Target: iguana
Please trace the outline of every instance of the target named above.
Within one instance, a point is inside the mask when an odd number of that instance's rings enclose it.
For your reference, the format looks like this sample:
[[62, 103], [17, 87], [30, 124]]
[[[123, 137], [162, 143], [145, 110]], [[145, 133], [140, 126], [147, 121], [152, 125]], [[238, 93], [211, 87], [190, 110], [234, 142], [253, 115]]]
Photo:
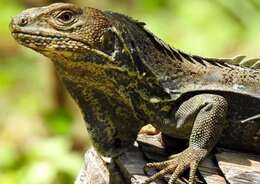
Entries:
[[21, 44], [34, 50], [46, 56], [51, 59], [60, 77], [71, 95], [81, 109], [94, 145], [98, 152], [103, 155], [115, 157], [123, 153], [128, 146], [133, 144], [141, 127], [149, 123], [153, 125], [166, 135], [173, 137], [189, 140], [189, 147], [182, 152], [173, 156], [167, 161], [147, 164], [145, 168], [155, 168], [161, 170], [144, 182], [149, 183], [166, 174], [171, 174], [169, 184], [175, 183], [177, 179], [185, 170], [190, 168], [189, 183], [195, 183], [195, 173], [201, 160], [205, 158], [216, 144], [223, 147], [245, 151], [260, 153], [260, 72], [258, 59], [247, 60], [242, 56], [231, 59], [206, 58], [185, 53], [168, 45], [145, 28], [145, 24], [132, 19], [127, 16], [109, 11], [103, 11], [92, 8], [83, 8], [73, 4], [58, 3], [43, 7], [29, 9], [12, 18], [10, 29], [14, 38]]

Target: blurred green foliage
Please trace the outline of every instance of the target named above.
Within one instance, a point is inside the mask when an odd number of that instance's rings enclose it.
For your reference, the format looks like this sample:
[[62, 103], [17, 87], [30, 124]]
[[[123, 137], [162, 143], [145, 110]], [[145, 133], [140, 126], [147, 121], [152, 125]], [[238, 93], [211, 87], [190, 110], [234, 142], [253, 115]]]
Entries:
[[[72, 183], [82, 163], [83, 154], [89, 144], [83, 120], [76, 106], [65, 94], [65, 103], [57, 107], [55, 94], [56, 86], [51, 63], [46, 58], [18, 45], [11, 37], [8, 27], [11, 17], [26, 8], [41, 4], [48, 4], [48, 0], [0, 0], [0, 36], [1, 40], [0, 47], [0, 152], [0, 184], [63, 184]], [[114, 0], [74, 0], [73, 2], [86, 6], [90, 6], [106, 10], [107, 9], [127, 14], [141, 21], [146, 22], [149, 29], [168, 43], [189, 53], [207, 56], [232, 56], [240, 54], [254, 57], [259, 56], [260, 44], [260, 0], [217, 0], [213, 1], [205, 0], [184, 0]]]

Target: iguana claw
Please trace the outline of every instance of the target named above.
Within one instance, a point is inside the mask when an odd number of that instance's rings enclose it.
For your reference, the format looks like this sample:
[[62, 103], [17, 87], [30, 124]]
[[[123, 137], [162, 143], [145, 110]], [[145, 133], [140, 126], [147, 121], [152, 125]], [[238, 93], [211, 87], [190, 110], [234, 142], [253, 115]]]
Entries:
[[147, 184], [152, 182], [162, 177], [167, 174], [172, 174], [168, 183], [169, 184], [174, 184], [182, 173], [187, 169], [190, 168], [189, 180], [189, 184], [193, 184], [196, 183], [195, 177], [196, 175], [196, 171], [201, 160], [206, 157], [207, 151], [208, 150], [197, 148], [192, 148], [190, 147], [188, 148], [182, 152], [176, 155], [171, 156], [169, 160], [162, 162], [150, 163], [146, 164], [144, 169], [151, 168], [159, 169], [160, 171], [157, 173], [153, 175], [144, 182], [144, 184]]

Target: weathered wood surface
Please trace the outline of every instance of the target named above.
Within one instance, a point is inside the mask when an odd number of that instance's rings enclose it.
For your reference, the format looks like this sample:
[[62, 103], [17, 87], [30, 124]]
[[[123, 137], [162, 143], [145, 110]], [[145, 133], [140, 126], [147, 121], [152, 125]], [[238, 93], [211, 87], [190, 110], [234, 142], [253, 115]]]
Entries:
[[[148, 177], [145, 174], [143, 170], [145, 163], [146, 165], [146, 161], [143, 156], [143, 154], [137, 149], [139, 148], [134, 147], [134, 148], [130, 150], [118, 158], [117, 157], [116, 162], [125, 179], [128, 181], [129, 181], [134, 184], [140, 184], [144, 182]], [[159, 180], [159, 181], [154, 182], [151, 184], [163, 184], [163, 182]], [[150, 174], [154, 174], [154, 171], [153, 173]]]
[[[137, 143], [124, 154], [115, 159], [105, 159], [101, 157], [92, 149], [86, 152], [84, 164], [74, 184], [126, 184], [130, 183], [137, 184], [141, 184], [148, 176], [144, 175], [143, 166], [148, 162], [166, 160], [171, 153], [163, 145], [160, 134], [152, 136], [144, 135], [140, 134], [137, 140]], [[260, 184], [260, 155], [256, 156], [223, 150], [219, 151], [219, 148], [216, 155], [212, 154], [200, 164], [197, 175], [198, 183], [217, 184], [229, 184], [227, 183], [236, 184]], [[166, 184], [168, 179], [167, 175], [161, 180], [155, 182], [152, 184]], [[186, 178], [181, 178], [178, 183], [187, 183]], [[152, 170], [149, 174], [156, 172]], [[188, 171], [186, 175], [187, 178]]]
[[102, 184], [109, 183], [109, 172], [105, 164], [101, 158], [97, 155], [96, 151], [92, 148], [85, 153], [85, 157], [84, 164], [81, 169], [79, 174], [75, 182], [75, 184]]
[[126, 184], [125, 179], [121, 177], [121, 173], [117, 168], [117, 167], [114, 162], [110, 159], [106, 160], [99, 156], [96, 151], [92, 148], [85, 153], [84, 162], [84, 163], [76, 179], [75, 184]]
[[260, 184], [260, 155], [251, 155], [243, 153], [233, 152], [226, 150], [224, 151], [219, 152], [221, 153], [216, 154], [216, 159], [217, 157], [218, 164], [225, 176], [225, 177], [230, 184]]
[[[135, 146], [128, 151], [124, 154], [118, 157], [115, 161], [115, 163], [112, 161], [107, 162], [98, 155], [94, 149], [90, 149], [87, 153], [86, 151], [84, 164], [80, 171], [74, 184], [126, 184], [130, 183], [135, 184], [140, 184], [149, 177], [144, 174], [143, 167], [146, 162], [141, 152]], [[164, 182], [160, 181], [156, 181], [151, 184], [164, 184]]]
[[214, 155], [210, 154], [205, 160], [203, 160], [199, 167], [199, 173], [200, 173], [207, 184], [227, 184], [227, 183], [221, 171], [217, 165], [217, 164], [214, 160]]

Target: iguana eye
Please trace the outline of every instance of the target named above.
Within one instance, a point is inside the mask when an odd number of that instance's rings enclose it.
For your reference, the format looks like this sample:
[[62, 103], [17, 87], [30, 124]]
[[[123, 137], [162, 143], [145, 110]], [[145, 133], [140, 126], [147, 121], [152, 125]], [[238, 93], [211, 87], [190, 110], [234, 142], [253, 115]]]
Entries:
[[62, 23], [66, 23], [66, 24], [70, 23], [74, 21], [74, 15], [72, 11], [64, 11], [60, 13], [57, 17], [58, 21]]

